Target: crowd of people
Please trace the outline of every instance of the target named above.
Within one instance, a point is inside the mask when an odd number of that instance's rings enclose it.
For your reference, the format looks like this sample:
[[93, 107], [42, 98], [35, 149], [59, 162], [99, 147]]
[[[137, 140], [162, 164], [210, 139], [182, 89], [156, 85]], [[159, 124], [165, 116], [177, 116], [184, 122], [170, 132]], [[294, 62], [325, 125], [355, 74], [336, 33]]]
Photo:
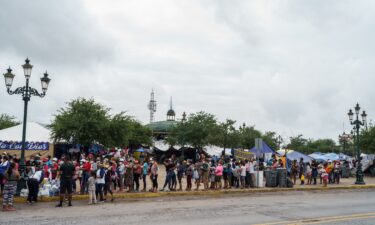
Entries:
[[[173, 155], [163, 162], [166, 176], [160, 189], [158, 179], [160, 167], [157, 161], [150, 158], [143, 153], [137, 159], [131, 154], [121, 152], [117, 154], [102, 155], [86, 154], [82, 153], [74, 156], [64, 155], [59, 159], [48, 156], [43, 158], [39, 155], [32, 155], [26, 162], [26, 176], [28, 193], [27, 202], [32, 204], [38, 201], [39, 187], [44, 180], [59, 183], [60, 201], [58, 207], [63, 206], [64, 199], [68, 199], [68, 206], [72, 206], [72, 194], [89, 194], [89, 204], [94, 204], [108, 200], [113, 201], [115, 192], [141, 192], [176, 191], [209, 190], [239, 188], [256, 188], [256, 171], [273, 170], [280, 168], [287, 169], [290, 180], [296, 185], [297, 176], [303, 185], [316, 185], [318, 180], [325, 186], [329, 183], [339, 183], [342, 164], [338, 161], [324, 163], [320, 164], [315, 161], [307, 162], [294, 160], [291, 165], [287, 165], [287, 160], [283, 157], [272, 156], [268, 161], [261, 160], [257, 162], [254, 158], [244, 159], [237, 159], [230, 157], [207, 157], [203, 154], [199, 155], [194, 161], [179, 159]], [[3, 154], [1, 158], [0, 171], [0, 180], [4, 211], [14, 211], [13, 199], [17, 186], [17, 182], [20, 178], [20, 173], [18, 172], [19, 160], [16, 155]], [[147, 188], [148, 181], [152, 184]]]

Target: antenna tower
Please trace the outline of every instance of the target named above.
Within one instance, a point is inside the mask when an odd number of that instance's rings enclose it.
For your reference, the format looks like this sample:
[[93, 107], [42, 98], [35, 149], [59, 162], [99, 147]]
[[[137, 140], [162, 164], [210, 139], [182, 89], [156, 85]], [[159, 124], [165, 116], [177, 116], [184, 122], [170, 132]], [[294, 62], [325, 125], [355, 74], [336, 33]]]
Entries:
[[154, 114], [156, 111], [157, 106], [156, 102], [154, 98], [154, 91], [152, 88], [151, 96], [148, 106], [149, 111], [150, 109], [150, 123], [153, 123], [154, 121]]

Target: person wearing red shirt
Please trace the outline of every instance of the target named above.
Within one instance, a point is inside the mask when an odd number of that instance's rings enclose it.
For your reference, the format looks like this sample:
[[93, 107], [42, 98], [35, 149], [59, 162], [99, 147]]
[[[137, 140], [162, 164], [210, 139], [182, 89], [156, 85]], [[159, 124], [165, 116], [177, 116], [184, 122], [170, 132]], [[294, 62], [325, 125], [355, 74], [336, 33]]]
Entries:
[[81, 165], [82, 170], [81, 193], [81, 194], [88, 193], [88, 187], [87, 183], [90, 176], [91, 168], [91, 164], [90, 162], [85, 160], [86, 159], [81, 159], [82, 167]]

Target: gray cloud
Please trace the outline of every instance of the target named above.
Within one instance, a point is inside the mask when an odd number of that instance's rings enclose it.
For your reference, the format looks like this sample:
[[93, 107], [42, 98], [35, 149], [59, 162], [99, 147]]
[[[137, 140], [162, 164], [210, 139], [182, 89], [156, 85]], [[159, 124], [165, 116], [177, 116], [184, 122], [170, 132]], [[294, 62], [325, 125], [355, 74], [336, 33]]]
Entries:
[[[202, 110], [215, 114], [219, 119], [232, 118], [241, 123], [254, 124], [263, 131], [271, 130], [281, 133], [285, 138], [301, 133], [314, 138], [330, 137], [335, 139], [342, 130], [343, 121], [349, 130], [346, 113], [358, 100], [366, 109], [370, 118], [375, 109], [372, 103], [375, 97], [371, 87], [374, 82], [374, 45], [372, 41], [375, 36], [373, 8], [375, 3], [371, 1], [333, 1], [326, 5], [323, 1], [233, 1], [205, 1], [200, 3], [191, 1], [126, 1], [13, 1], [0, 3], [1, 8], [6, 9], [0, 16], [0, 65], [4, 70], [9, 65], [14, 67], [16, 75], [15, 86], [23, 83], [21, 65], [26, 56], [30, 57], [34, 66], [32, 85], [39, 88], [38, 78], [47, 68], [50, 73], [52, 80], [50, 89], [45, 99], [31, 99], [29, 119], [44, 122], [50, 121], [54, 112], [66, 102], [79, 96], [93, 97], [116, 112], [124, 110], [144, 122], [148, 121], [147, 103], [151, 88], [155, 88], [158, 104], [157, 119], [162, 120], [169, 106], [169, 97], [173, 95], [174, 105], [179, 116], [184, 111], [191, 113]], [[0, 87], [0, 111], [22, 117], [22, 101], [5, 94], [5, 87]]]

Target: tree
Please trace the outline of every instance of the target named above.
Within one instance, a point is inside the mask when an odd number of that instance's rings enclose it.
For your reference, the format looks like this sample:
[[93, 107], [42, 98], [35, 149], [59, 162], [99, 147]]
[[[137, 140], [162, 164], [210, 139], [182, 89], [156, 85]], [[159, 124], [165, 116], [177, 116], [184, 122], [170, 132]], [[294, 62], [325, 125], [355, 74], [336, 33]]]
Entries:
[[336, 144], [334, 140], [330, 139], [318, 139], [316, 140], [303, 138], [303, 134], [301, 134], [294, 137], [290, 137], [290, 144], [286, 145], [288, 149], [297, 150], [305, 154], [310, 154], [316, 152], [320, 152], [325, 153], [330, 152], [337, 151]]
[[15, 117], [13, 116], [8, 115], [4, 113], [0, 115], [0, 130], [8, 128], [20, 124], [20, 122], [16, 121], [15, 122]]
[[105, 138], [109, 136], [103, 131], [108, 131], [109, 119], [109, 114], [108, 116], [109, 109], [91, 99], [79, 98], [68, 103], [66, 108], [62, 108], [58, 110], [58, 114], [55, 117], [50, 127], [52, 131], [52, 137], [57, 141], [63, 140], [74, 143], [78, 143], [83, 145], [88, 146], [94, 143], [107, 144], [111, 142]]
[[151, 145], [151, 139], [152, 133], [150, 129], [144, 126], [139, 122], [130, 116], [126, 115], [125, 112], [121, 112], [112, 116], [109, 113], [109, 109], [91, 99], [80, 98], [69, 103], [68, 102], [67, 107], [59, 109], [50, 127], [52, 130], [52, 137], [56, 140], [64, 140], [73, 143], [78, 143], [87, 146], [91, 145], [93, 143], [101, 144], [107, 147], [116, 147], [127, 146], [138, 147], [143, 144]]
[[148, 127], [144, 126], [140, 123], [137, 121], [133, 119], [132, 121], [131, 119], [132, 129], [131, 135], [129, 141], [129, 146], [135, 147], [139, 147], [139, 146], [144, 144], [150, 146], [151, 146], [152, 142], [152, 132]]
[[363, 129], [360, 134], [360, 151], [364, 153], [373, 154], [375, 153], [375, 127], [373, 126], [371, 126], [366, 129]]
[[238, 147], [240, 139], [239, 133], [233, 125], [237, 122], [236, 121], [228, 119], [227, 118], [225, 122], [221, 122], [216, 128], [216, 132], [214, 134], [214, 144], [216, 145], [224, 148], [224, 150], [229, 147], [230, 148]]
[[269, 132], [265, 132], [262, 136], [263, 137], [261, 137], [263, 141], [269, 145], [269, 147], [270, 147], [275, 150], [279, 147], [278, 144], [278, 142], [276, 132], [268, 131]]
[[217, 121], [214, 115], [202, 111], [195, 114], [191, 114], [188, 118], [186, 122], [180, 123], [172, 129], [165, 141], [171, 145], [177, 144], [182, 145], [188, 144], [196, 148], [202, 149], [205, 145], [212, 144], [215, 142], [215, 133], [217, 130]]
[[123, 112], [120, 113], [115, 115], [110, 118], [109, 119], [106, 129], [105, 133], [106, 137], [103, 141], [103, 144], [109, 147], [128, 146], [129, 144], [129, 140], [133, 135], [133, 126], [134, 126], [132, 118]]
[[260, 131], [256, 130], [254, 126], [249, 126], [251, 127], [246, 126], [244, 127], [242, 127], [240, 131], [240, 146], [245, 149], [250, 149], [255, 146], [255, 140], [256, 138], [260, 138], [262, 137], [262, 133]]

